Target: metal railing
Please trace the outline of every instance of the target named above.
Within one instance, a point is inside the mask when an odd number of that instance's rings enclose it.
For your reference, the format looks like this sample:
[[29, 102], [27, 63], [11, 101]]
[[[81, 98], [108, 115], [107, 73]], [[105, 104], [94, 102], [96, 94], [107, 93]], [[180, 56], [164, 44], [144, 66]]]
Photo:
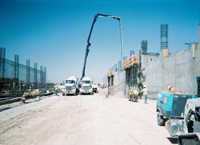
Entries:
[[125, 89], [125, 85], [130, 85], [128, 84], [135, 83], [137, 80], [137, 78], [130, 78], [132, 79], [127, 79], [121, 82], [115, 86], [111, 88], [108, 90], [108, 94], [115, 94], [120, 91]]

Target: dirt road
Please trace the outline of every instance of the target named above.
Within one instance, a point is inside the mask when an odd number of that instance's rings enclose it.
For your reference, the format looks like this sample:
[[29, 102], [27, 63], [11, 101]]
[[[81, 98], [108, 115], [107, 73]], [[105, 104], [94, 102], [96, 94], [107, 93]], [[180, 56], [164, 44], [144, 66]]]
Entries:
[[[42, 105], [40, 107], [34, 108], [26, 112], [0, 123], [0, 144], [4, 144], [15, 145], [20, 144], [28, 145], [32, 144], [39, 145], [49, 144], [60, 145], [135, 145], [139, 144], [143, 145], [147, 144], [158, 145], [165, 145], [172, 144], [168, 138], [170, 137], [167, 131], [164, 127], [159, 127], [156, 122], [156, 113], [155, 111], [156, 101], [148, 100], [148, 104], [143, 104], [143, 99], [136, 103], [127, 101], [128, 99], [111, 96], [108, 98], [99, 94], [95, 94], [93, 95], [63, 96], [51, 97], [54, 101], [47, 101]], [[15, 112], [18, 107], [12, 108], [12, 112]], [[3, 110], [0, 114], [4, 112]]]

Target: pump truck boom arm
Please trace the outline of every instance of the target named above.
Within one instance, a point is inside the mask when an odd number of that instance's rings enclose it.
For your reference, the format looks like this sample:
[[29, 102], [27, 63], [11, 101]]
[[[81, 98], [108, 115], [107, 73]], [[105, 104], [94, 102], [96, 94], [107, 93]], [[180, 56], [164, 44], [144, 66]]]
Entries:
[[89, 53], [89, 46], [91, 46], [90, 39], [94, 25], [98, 17], [104, 17], [102, 18], [107, 17], [109, 17], [119, 20], [120, 29], [121, 43], [121, 60], [122, 58], [122, 50], [123, 44], [122, 37], [121, 24], [120, 17], [113, 16], [109, 15], [101, 14], [96, 14], [93, 21], [90, 31], [87, 41], [86, 51], [85, 55], [83, 68], [81, 80], [82, 80], [83, 77], [84, 79], [85, 73], [86, 64], [87, 60], [87, 57]]

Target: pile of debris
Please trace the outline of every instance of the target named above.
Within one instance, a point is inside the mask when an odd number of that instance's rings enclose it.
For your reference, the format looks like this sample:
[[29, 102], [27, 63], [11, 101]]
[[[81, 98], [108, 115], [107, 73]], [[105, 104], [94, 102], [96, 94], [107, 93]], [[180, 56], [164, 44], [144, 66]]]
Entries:
[[36, 89], [34, 90], [28, 89], [23, 93], [22, 97], [9, 98], [5, 100], [0, 101], [0, 105], [3, 105], [19, 101], [24, 104], [27, 99], [36, 98], [36, 96], [38, 101], [41, 96], [46, 96], [51, 95], [55, 92], [52, 90], [42, 90]]

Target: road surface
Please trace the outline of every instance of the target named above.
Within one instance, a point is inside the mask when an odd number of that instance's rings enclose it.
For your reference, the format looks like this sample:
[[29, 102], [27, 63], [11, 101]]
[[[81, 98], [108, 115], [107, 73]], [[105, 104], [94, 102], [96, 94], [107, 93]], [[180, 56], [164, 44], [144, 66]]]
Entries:
[[18, 144], [23, 145], [31, 145], [29, 144], [38, 145], [80, 145], [162, 145], [169, 145], [173, 143], [177, 144], [177, 139], [171, 138], [165, 127], [160, 127], [157, 125], [155, 108], [156, 104], [156, 100], [148, 100], [148, 104], [143, 104], [143, 100], [139, 100], [139, 102], [129, 102], [128, 99], [111, 96], [107, 98], [102, 93], [91, 95], [65, 96], [53, 96], [43, 100], [6, 110], [0, 112], [0, 144], [16, 145]]

